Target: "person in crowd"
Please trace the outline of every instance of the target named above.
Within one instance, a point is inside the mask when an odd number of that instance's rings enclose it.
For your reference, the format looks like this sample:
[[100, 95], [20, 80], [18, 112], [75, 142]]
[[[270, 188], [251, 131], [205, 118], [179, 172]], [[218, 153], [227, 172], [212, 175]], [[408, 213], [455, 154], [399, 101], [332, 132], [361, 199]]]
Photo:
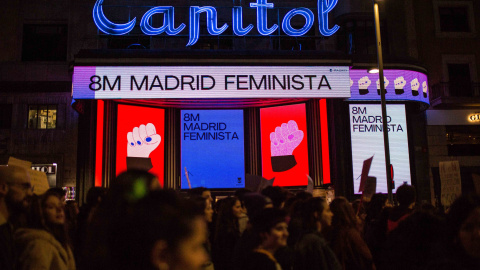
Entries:
[[415, 187], [407, 184], [403, 184], [396, 190], [396, 194], [397, 200], [399, 205], [393, 208], [390, 213], [387, 224], [387, 234], [393, 230], [397, 227], [399, 223], [409, 216], [412, 213], [415, 206], [416, 198], [416, 192]]
[[390, 207], [386, 209], [387, 203], [387, 196], [384, 194], [378, 193], [373, 195], [370, 201], [367, 205], [366, 210], [366, 214], [364, 232], [364, 237], [365, 241], [371, 252], [375, 263], [378, 269], [378, 258], [380, 258], [382, 250], [384, 250], [386, 240], [387, 226], [387, 221], [389, 214]]
[[[214, 210], [213, 212], [212, 206], [210, 200], [206, 199], [202, 197], [194, 196], [196, 197], [191, 197], [190, 200], [196, 209], [196, 212], [203, 216], [208, 225], [212, 222], [213, 214]], [[206, 240], [204, 244], [204, 247], [208, 255], [210, 259], [211, 257], [211, 243], [208, 236], [209, 233], [207, 229], [207, 235]], [[213, 262], [209, 259], [205, 264], [203, 267], [204, 270], [212, 270], [214, 269], [213, 264]]]
[[234, 196], [238, 198], [240, 201], [242, 209], [242, 213], [240, 217], [239, 218], [239, 229], [241, 235], [246, 230], [249, 218], [248, 219], [247, 210], [245, 204], [245, 196], [253, 192], [249, 189], [243, 188], [241, 189], [236, 190]]
[[21, 226], [20, 221], [28, 206], [29, 198], [32, 194], [32, 190], [31, 181], [27, 170], [23, 168], [15, 166], [0, 166], [0, 269], [11, 270], [16, 268], [15, 266], [17, 255], [15, 251], [13, 236], [15, 230]]
[[91, 270], [98, 269], [110, 269], [113, 258], [111, 253], [112, 247], [116, 246], [115, 239], [121, 234], [120, 230], [127, 214], [132, 211], [133, 205], [152, 191], [160, 188], [157, 176], [141, 170], [128, 170], [118, 175], [116, 179], [111, 181], [110, 187], [104, 199], [93, 214], [91, 221], [87, 227], [87, 236], [81, 254], [82, 261], [78, 268]]
[[93, 187], [88, 190], [86, 198], [86, 202], [81, 206], [77, 218], [77, 232], [75, 237], [71, 239], [73, 243], [74, 249], [74, 253], [78, 268], [82, 269], [83, 259], [82, 255], [87, 237], [87, 231], [90, 225], [91, 220], [100, 204], [105, 198], [107, 191], [107, 189], [103, 187]]
[[451, 206], [446, 216], [446, 238], [444, 250], [440, 259], [432, 260], [427, 270], [467, 270], [480, 269], [480, 195], [470, 194], [460, 196]]
[[294, 249], [295, 253], [294, 270], [316, 270], [323, 269], [338, 270], [342, 269], [335, 255], [322, 235], [322, 231], [331, 225], [333, 215], [328, 205], [324, 199], [320, 197], [315, 197], [308, 199], [299, 207], [300, 211], [299, 216], [292, 216], [292, 218], [301, 218], [302, 230], [299, 239], [295, 244]]
[[202, 270], [208, 258], [203, 245], [206, 240], [207, 231], [206, 227], [205, 216], [193, 207], [189, 201], [181, 199], [173, 190], [154, 190], [133, 204], [122, 222], [118, 224], [119, 228], [115, 241], [115, 245], [111, 246], [111, 255], [113, 259], [106, 269], [128, 270], [132, 269], [145, 270]]
[[378, 268], [393, 270], [404, 270], [402, 269], [416, 270], [425, 269], [429, 262], [440, 259], [440, 248], [443, 242], [445, 233], [444, 221], [440, 218], [428, 211], [415, 211], [401, 222], [396, 229], [389, 234], [381, 256], [379, 259], [380, 263]]
[[333, 216], [331, 230], [329, 234], [330, 242], [332, 249], [344, 270], [365, 270], [376, 269], [373, 260], [372, 256], [368, 247], [364, 241], [358, 228], [358, 220], [353, 208], [346, 198], [342, 197], [336, 197], [330, 205]]
[[209, 200], [211, 204], [214, 201], [210, 190], [204, 187], [198, 187], [196, 188], [195, 188], [188, 190], [188, 195], [192, 197], [197, 196], [202, 197]]
[[265, 196], [270, 198], [272, 201], [274, 209], [275, 208], [282, 209], [287, 198], [287, 193], [285, 189], [281, 187], [277, 186], [269, 186], [267, 187], [261, 191], [261, 194]]
[[214, 264], [215, 270], [223, 270], [232, 269], [233, 254], [235, 246], [240, 236], [238, 221], [242, 214], [241, 203], [236, 197], [227, 197], [220, 202], [221, 206], [219, 210], [216, 222], [216, 228], [212, 250], [212, 257]]
[[19, 253], [17, 263], [17, 269], [29, 269], [72, 270], [76, 269], [73, 253], [71, 249], [65, 224], [64, 204], [56, 191], [47, 191], [44, 195], [33, 197], [27, 217], [27, 227], [18, 229], [15, 233], [15, 241], [17, 249]]
[[240, 261], [241, 265], [236, 265], [237, 269], [254, 270], [280, 270], [282, 269], [280, 265], [277, 261], [274, 255], [278, 249], [287, 245], [288, 231], [288, 226], [286, 220], [287, 215], [285, 211], [274, 208], [266, 208], [261, 210], [258, 214], [253, 217], [251, 221], [252, 225], [252, 244], [246, 254], [245, 258]]

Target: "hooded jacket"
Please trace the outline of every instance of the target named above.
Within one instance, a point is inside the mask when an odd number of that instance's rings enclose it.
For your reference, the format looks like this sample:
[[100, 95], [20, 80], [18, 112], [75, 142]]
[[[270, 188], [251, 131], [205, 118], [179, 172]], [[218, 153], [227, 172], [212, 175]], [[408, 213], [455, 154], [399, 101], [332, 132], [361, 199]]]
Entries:
[[18, 262], [17, 267], [21, 270], [25, 269], [38, 270], [76, 270], [73, 254], [70, 248], [66, 248], [59, 243], [51, 233], [44, 230], [23, 228], [17, 230], [15, 233], [15, 241], [18, 252]]

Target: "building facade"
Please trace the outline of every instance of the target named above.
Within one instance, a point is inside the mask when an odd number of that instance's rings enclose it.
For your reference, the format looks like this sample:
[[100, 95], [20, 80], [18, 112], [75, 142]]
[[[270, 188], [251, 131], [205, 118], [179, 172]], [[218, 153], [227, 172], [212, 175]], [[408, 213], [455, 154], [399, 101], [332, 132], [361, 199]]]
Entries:
[[[386, 185], [382, 170], [383, 148], [365, 152], [365, 145], [382, 145], [378, 118], [379, 97], [376, 84], [377, 78], [366, 71], [376, 65], [376, 40], [371, 1], [199, 1], [72, 1], [34, 2], [7, 1], [2, 23], [2, 36], [8, 37], [2, 46], [0, 63], [3, 99], [1, 103], [12, 107], [12, 113], [10, 125], [3, 126], [5, 146], [2, 157], [15, 156], [37, 162], [58, 164], [58, 186], [76, 185], [80, 198], [91, 186], [108, 184], [120, 170], [128, 165], [125, 157], [133, 157], [126, 146], [130, 135], [121, 128], [129, 108], [159, 115], [153, 120], [143, 120], [137, 127], [162, 119], [155, 127], [163, 135], [155, 159], [151, 158], [164, 186], [175, 188], [203, 185], [225, 192], [247, 185], [249, 175], [260, 175], [278, 185], [302, 189], [308, 182], [305, 173], [310, 175], [316, 188], [333, 185], [337, 194], [352, 198], [357, 194], [363, 161], [373, 156], [371, 175], [377, 177], [377, 191]], [[380, 12], [388, 107], [395, 113], [390, 127], [403, 134], [397, 138], [393, 133], [393, 165], [397, 187], [403, 182], [416, 184], [420, 200], [430, 200], [430, 189], [425, 112], [429, 104], [429, 86], [436, 77], [432, 78], [419, 28], [418, 4], [413, 1], [389, 1], [380, 5]], [[230, 146], [192, 144], [191, 134], [185, 116], [213, 118], [209, 123], [226, 123], [230, 126], [238, 125], [240, 147], [242, 151], [219, 155], [238, 157], [227, 164], [238, 163], [243, 166], [220, 166], [224, 171], [237, 173], [231, 184], [218, 184], [224, 181], [210, 182], [191, 169], [188, 157], [197, 156], [195, 149], [235, 148]], [[297, 165], [281, 169], [274, 165], [279, 155], [269, 134], [275, 131], [275, 125], [268, 129], [264, 123], [275, 121], [266, 116], [288, 110], [296, 106], [301, 106], [296, 127], [303, 132], [298, 146], [283, 156], [292, 156]], [[57, 126], [36, 131], [26, 115], [47, 105], [47, 120], [50, 105], [56, 105]], [[168, 92], [170, 97], [161, 96], [176, 79], [186, 89], [212, 88], [212, 96], [187, 95], [181, 90]], [[39, 145], [47, 136], [61, 138], [56, 147], [44, 147], [33, 154], [27, 146], [30, 140]], [[34, 156], [46, 156], [53, 151], [64, 161], [37, 160]], [[249, 97], [242, 88], [269, 90], [275, 89], [275, 84], [287, 94], [277, 95], [279, 91], [253, 91]], [[225, 80], [223, 92], [214, 87], [210, 78]], [[225, 120], [226, 114], [240, 111], [241, 115]], [[279, 122], [278, 126], [289, 123], [288, 115]], [[225, 90], [233, 89], [231, 96], [225, 96]], [[157, 96], [144, 96], [141, 90]], [[73, 129], [60, 129], [60, 124]]]

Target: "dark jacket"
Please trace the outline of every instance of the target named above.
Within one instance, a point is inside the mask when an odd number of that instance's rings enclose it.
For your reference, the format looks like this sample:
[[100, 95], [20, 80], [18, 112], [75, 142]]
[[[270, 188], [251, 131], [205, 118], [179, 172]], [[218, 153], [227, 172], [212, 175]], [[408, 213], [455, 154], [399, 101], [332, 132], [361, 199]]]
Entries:
[[342, 269], [335, 255], [326, 242], [322, 235], [318, 232], [312, 232], [308, 233], [305, 233], [301, 236], [299, 241], [295, 245], [294, 249], [295, 253], [294, 270], [340, 270]]

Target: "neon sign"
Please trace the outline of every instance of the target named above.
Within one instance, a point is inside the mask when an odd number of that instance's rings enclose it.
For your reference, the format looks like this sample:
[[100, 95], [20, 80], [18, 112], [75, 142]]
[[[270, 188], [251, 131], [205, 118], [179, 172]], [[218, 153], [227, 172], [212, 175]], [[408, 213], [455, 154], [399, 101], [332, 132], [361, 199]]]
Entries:
[[468, 120], [471, 122], [480, 122], [480, 113], [474, 113], [476, 114], [472, 114], [468, 116]]
[[[145, 13], [141, 19], [140, 24], [141, 31], [146, 35], [158, 35], [165, 33], [168, 35], [177, 35], [185, 29], [186, 25], [182, 23], [176, 27], [174, 17], [174, 7], [170, 6], [158, 6], [152, 8]], [[217, 20], [217, 11], [215, 7], [209, 6], [189, 6], [189, 40], [187, 46], [192, 46], [198, 41], [200, 30], [200, 17], [201, 13], [206, 13], [207, 29], [210, 35], [220, 35], [230, 26], [226, 23], [219, 27]], [[312, 28], [314, 21], [314, 14], [310, 9], [303, 7], [291, 9], [283, 18], [281, 28], [284, 33], [290, 36], [295, 37], [303, 36]], [[93, 9], [93, 20], [99, 30], [106, 34], [113, 35], [125, 35], [132, 31], [136, 23], [136, 17], [124, 24], [119, 24], [112, 22], [106, 18], [102, 7], [104, 0], [97, 0]], [[278, 30], [279, 26], [275, 24], [268, 26], [267, 10], [274, 8], [274, 4], [267, 1], [269, 0], [257, 0], [254, 2], [250, 3], [250, 8], [256, 8], [257, 30], [260, 35], [267, 36]], [[319, 28], [319, 32], [324, 36], [330, 36], [339, 30], [340, 26], [336, 25], [329, 29], [328, 15], [338, 3], [338, 0], [317, 0], [317, 10]], [[243, 27], [243, 11], [241, 6], [234, 6], [232, 9], [232, 25], [233, 33], [238, 36], [245, 36], [255, 27], [251, 24]], [[291, 26], [291, 21], [293, 17], [298, 15], [303, 16], [305, 20], [304, 26], [298, 29]], [[156, 14], [163, 14], [163, 25], [157, 28], [151, 25], [151, 17]]]

